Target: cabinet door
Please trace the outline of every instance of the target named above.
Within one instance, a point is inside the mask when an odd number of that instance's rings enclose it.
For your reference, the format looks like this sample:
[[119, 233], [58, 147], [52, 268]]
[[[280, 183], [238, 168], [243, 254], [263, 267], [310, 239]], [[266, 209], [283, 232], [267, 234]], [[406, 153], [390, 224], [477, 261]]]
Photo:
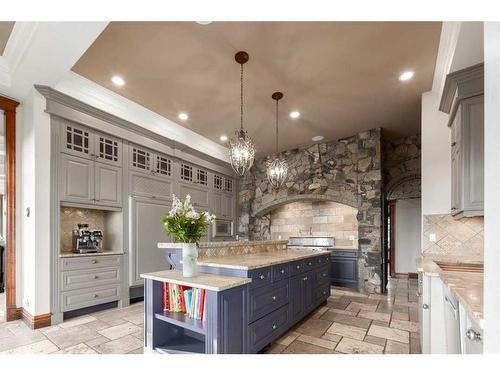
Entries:
[[314, 288], [315, 286], [314, 271], [310, 271], [302, 275], [303, 300], [303, 304], [305, 312], [309, 311], [313, 308], [315, 300]]
[[191, 197], [191, 201], [196, 210], [197, 210], [201, 207], [207, 208], [209, 204], [208, 199], [208, 189], [185, 183], [180, 182], [179, 187], [179, 197], [183, 201], [188, 193]]
[[133, 196], [165, 200], [171, 200], [173, 191], [172, 182], [163, 178], [151, 175], [145, 175], [144, 173], [132, 172], [129, 176], [129, 193]]
[[61, 193], [61, 200], [67, 202], [72, 202], [84, 204], [94, 204], [94, 162], [91, 160], [65, 154], [60, 154], [61, 160], [61, 185], [60, 189]]
[[165, 257], [166, 253], [164, 249], [158, 249], [157, 242], [173, 242], [171, 238], [165, 233], [163, 224], [161, 220], [162, 216], [169, 212], [171, 205], [168, 203], [160, 203], [150, 200], [144, 199], [130, 198], [130, 262], [129, 266], [130, 270], [130, 274], [129, 281], [131, 286], [143, 285], [143, 280], [140, 276], [141, 273], [153, 272], [168, 269], [169, 267]]
[[331, 272], [330, 270], [331, 283], [336, 286], [344, 287], [353, 288], [357, 287], [358, 279], [358, 275], [357, 258], [342, 257], [338, 257], [332, 256], [331, 263]]
[[97, 162], [95, 162], [94, 171], [95, 169], [95, 198], [96, 204], [108, 206], [122, 207], [122, 168]]
[[223, 218], [228, 219], [234, 218], [233, 217], [233, 201], [234, 197], [231, 195], [223, 194], [222, 197], [222, 211], [221, 213]]
[[153, 153], [146, 149], [132, 144], [130, 147], [130, 156], [129, 165], [131, 169], [145, 173], [150, 173], [152, 169], [153, 159]]
[[463, 211], [463, 198], [462, 200], [463, 183], [462, 170], [463, 172], [462, 163], [462, 150], [457, 150], [452, 154], [451, 165], [452, 170], [451, 203], [451, 214], [455, 215]]
[[213, 192], [215, 193], [212, 193], [211, 203], [211, 207], [212, 213], [216, 215], [219, 218], [223, 217], [222, 216], [222, 194], [218, 192]]
[[64, 121], [61, 130], [61, 151], [65, 153], [70, 154], [84, 158], [89, 159], [93, 157], [94, 147], [92, 140], [92, 134], [87, 127], [80, 126], [68, 121]]
[[116, 138], [100, 133], [94, 133], [94, 152], [96, 160], [100, 162], [117, 166], [122, 166], [122, 141]]
[[302, 318], [304, 310], [304, 306], [303, 277], [306, 275], [300, 274], [290, 278], [290, 314], [292, 322], [296, 322]]
[[166, 178], [170, 178], [172, 174], [172, 160], [161, 154], [154, 154], [153, 159], [153, 167], [152, 171], [155, 176], [160, 177]]
[[462, 108], [463, 136], [463, 156], [465, 161], [464, 165], [463, 186], [463, 206], [465, 212], [465, 216], [475, 216], [483, 214], [484, 206], [484, 100], [482, 95], [463, 100], [461, 103]]

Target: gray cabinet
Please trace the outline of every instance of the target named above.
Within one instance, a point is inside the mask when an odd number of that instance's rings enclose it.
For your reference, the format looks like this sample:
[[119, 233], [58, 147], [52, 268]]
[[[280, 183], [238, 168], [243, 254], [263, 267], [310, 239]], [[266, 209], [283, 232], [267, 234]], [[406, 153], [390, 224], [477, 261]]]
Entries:
[[61, 201], [85, 204], [94, 204], [94, 163], [92, 160], [61, 153], [61, 185], [60, 189], [61, 193]]
[[356, 288], [358, 287], [358, 254], [357, 250], [337, 250], [332, 252], [331, 259], [331, 273], [330, 271], [331, 279], [331, 284], [339, 287]]
[[129, 286], [136, 286], [143, 285], [143, 280], [140, 276], [141, 273], [153, 272], [163, 270], [168, 268], [164, 250], [157, 248], [157, 242], [171, 241], [165, 232], [161, 218], [169, 211], [171, 207], [170, 203], [164, 202], [165, 203], [142, 198], [131, 198], [129, 206], [130, 210], [130, 216], [129, 220], [130, 224], [129, 266], [130, 270], [129, 275]]
[[83, 204], [88, 205], [122, 207], [122, 169], [114, 166], [67, 154], [61, 152], [60, 156], [61, 164], [60, 193], [62, 202]]
[[476, 216], [483, 216], [484, 212], [484, 90], [483, 64], [480, 64], [463, 70], [449, 74], [446, 81], [440, 108], [443, 112], [450, 113], [449, 125], [451, 129], [451, 214], [456, 218]]

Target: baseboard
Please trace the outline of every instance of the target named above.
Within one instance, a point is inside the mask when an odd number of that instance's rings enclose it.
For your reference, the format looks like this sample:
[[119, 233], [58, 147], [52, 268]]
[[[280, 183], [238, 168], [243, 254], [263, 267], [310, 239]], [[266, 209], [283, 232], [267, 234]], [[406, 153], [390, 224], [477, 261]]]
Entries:
[[6, 321], [10, 321], [17, 320], [22, 318], [22, 308], [20, 307], [7, 307], [6, 310]]
[[32, 329], [37, 329], [49, 326], [51, 325], [51, 313], [32, 316], [27, 310], [23, 309], [22, 310], [22, 318], [25, 323]]

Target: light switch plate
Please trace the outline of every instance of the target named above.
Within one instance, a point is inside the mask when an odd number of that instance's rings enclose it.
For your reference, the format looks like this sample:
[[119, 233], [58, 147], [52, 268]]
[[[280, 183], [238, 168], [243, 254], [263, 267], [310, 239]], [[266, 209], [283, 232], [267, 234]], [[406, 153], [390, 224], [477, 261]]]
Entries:
[[355, 236], [353, 235], [349, 235], [349, 239], [350, 241], [354, 241], [355, 240]]
[[436, 242], [437, 238], [435, 233], [430, 233], [429, 236], [429, 241], [432, 242]]

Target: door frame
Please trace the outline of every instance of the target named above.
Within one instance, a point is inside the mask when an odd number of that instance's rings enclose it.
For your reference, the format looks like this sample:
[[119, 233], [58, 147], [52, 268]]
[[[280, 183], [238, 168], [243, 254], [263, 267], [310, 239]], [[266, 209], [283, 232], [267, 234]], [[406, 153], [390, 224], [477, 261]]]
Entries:
[[17, 306], [16, 301], [16, 112], [19, 102], [0, 95], [0, 109], [4, 111], [5, 125], [5, 143], [6, 155], [5, 159], [6, 175], [6, 184], [5, 188], [6, 198], [6, 232], [7, 236], [6, 251], [5, 280], [6, 310], [6, 321], [9, 321], [21, 318], [22, 312]]
[[389, 273], [392, 278], [396, 275], [395, 263], [396, 243], [395, 244], [396, 236], [396, 200], [390, 200], [387, 202], [388, 210], [388, 214], [390, 218], [389, 239], [389, 246], [388, 250], [389, 254]]

